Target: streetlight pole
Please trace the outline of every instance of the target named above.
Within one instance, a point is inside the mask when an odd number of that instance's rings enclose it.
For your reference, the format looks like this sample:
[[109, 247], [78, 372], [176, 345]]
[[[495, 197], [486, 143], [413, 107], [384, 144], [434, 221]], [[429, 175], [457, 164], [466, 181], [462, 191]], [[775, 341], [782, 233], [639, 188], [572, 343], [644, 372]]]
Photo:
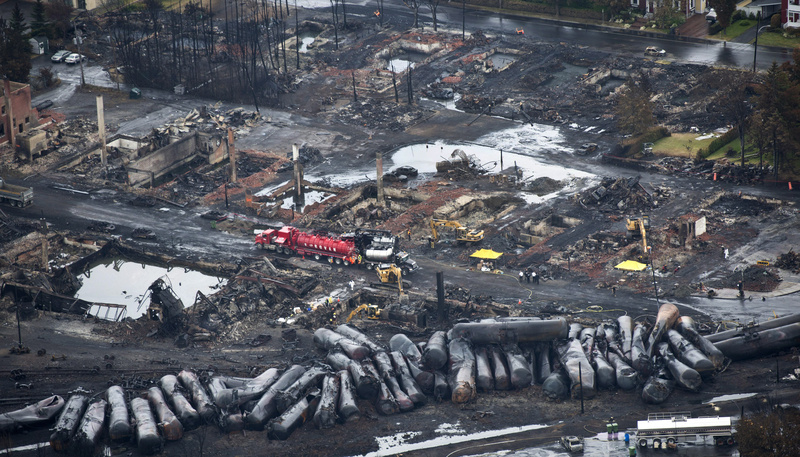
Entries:
[[81, 30], [76, 28], [76, 37], [78, 42], [79, 56], [79, 61], [81, 76], [81, 88], [83, 88], [85, 84], [85, 81], [83, 65], [82, 42], [83, 41], [82, 34]]
[[760, 23], [760, 11], [758, 15], [758, 16], [756, 32], [756, 35], [754, 43], [754, 51], [753, 72], [756, 72], [757, 48], [758, 44], [758, 36], [762, 29], [770, 27], [767, 25], [759, 27]]

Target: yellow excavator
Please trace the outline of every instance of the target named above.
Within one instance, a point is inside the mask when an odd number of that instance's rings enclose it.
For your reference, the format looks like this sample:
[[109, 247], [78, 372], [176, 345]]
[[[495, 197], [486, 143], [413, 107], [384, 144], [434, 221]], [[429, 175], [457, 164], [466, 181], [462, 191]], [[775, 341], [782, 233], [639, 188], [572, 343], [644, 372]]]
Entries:
[[381, 318], [381, 311], [376, 305], [368, 304], [362, 304], [351, 312], [345, 322], [348, 323], [355, 317], [364, 313], [367, 319], [378, 320]]
[[457, 242], [464, 243], [476, 243], [482, 241], [484, 238], [484, 230], [472, 230], [462, 226], [458, 221], [435, 219], [431, 219], [430, 225], [432, 234], [431, 243], [431, 247], [433, 247], [435, 243], [439, 241], [439, 233], [437, 229], [439, 227], [453, 228], [455, 232]]
[[399, 294], [403, 293], [402, 269], [393, 264], [381, 264], [376, 268], [376, 272], [382, 284], [398, 284]]
[[635, 238], [640, 236], [642, 240], [642, 259], [646, 260], [649, 256], [649, 247], [647, 243], [647, 230], [650, 226], [649, 216], [643, 216], [639, 217], [626, 218], [627, 238]]

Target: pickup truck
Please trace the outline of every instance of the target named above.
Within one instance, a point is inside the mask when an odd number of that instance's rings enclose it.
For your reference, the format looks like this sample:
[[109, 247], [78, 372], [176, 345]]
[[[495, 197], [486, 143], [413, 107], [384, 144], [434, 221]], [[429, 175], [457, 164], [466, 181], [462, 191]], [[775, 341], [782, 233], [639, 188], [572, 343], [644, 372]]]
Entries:
[[0, 202], [13, 206], [22, 207], [30, 205], [33, 201], [33, 189], [31, 188], [9, 184], [0, 177]]

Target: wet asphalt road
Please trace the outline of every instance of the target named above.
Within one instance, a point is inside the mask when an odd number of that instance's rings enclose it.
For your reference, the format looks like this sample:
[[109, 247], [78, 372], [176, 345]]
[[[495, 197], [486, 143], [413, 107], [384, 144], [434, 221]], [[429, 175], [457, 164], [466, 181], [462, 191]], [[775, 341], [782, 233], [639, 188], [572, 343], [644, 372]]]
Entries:
[[[509, 40], [540, 40], [571, 43], [585, 46], [607, 52], [642, 55], [646, 46], [656, 46], [667, 51], [666, 59], [699, 64], [752, 68], [754, 55], [754, 45], [740, 43], [725, 43], [714, 40], [680, 41], [674, 37], [658, 34], [639, 35], [613, 27], [588, 26], [568, 22], [568, 18], [561, 22], [476, 10], [467, 10], [465, 20], [462, 16], [461, 4], [455, 2], [442, 3], [438, 11], [437, 18], [438, 26], [452, 30], [461, 30], [463, 21], [467, 32], [479, 30], [505, 34]], [[774, 62], [780, 63], [792, 60], [792, 51], [788, 49], [759, 46], [756, 56], [758, 69], [767, 69]], [[413, 12], [403, 5], [386, 3], [384, 7], [385, 22], [411, 27], [413, 23]], [[375, 22], [373, 2], [360, 2], [348, 7], [348, 13], [367, 21]], [[434, 25], [428, 8], [420, 8], [420, 21], [424, 30], [432, 30]], [[330, 8], [317, 10], [329, 14]], [[524, 30], [524, 35], [518, 35], [516, 30]]]

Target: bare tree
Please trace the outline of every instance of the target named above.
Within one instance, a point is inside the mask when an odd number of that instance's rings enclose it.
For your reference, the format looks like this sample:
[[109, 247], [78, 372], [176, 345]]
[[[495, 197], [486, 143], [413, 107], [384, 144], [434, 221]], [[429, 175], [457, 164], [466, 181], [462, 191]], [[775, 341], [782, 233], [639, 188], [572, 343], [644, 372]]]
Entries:
[[403, 0], [404, 4], [413, 11], [414, 15], [414, 22], [413, 27], [418, 29], [419, 25], [418, 18], [420, 9], [423, 4], [418, 0]]
[[339, 0], [330, 0], [331, 4], [333, 20], [333, 24], [335, 39], [335, 49], [337, 50], [339, 49], [338, 36], [338, 6]]
[[440, 1], [441, 0], [427, 0], [427, 5], [431, 12], [433, 22], [434, 30], [434, 31], [438, 31], [437, 22], [437, 11]]
[[618, 99], [614, 110], [619, 128], [622, 132], [637, 135], [642, 134], [655, 124], [650, 98], [650, 94], [648, 86], [645, 82], [628, 80]]
[[752, 81], [752, 73], [748, 72], [726, 70], [711, 73], [716, 81], [716, 89], [714, 93], [714, 100], [718, 110], [731, 122], [736, 126], [741, 150], [741, 165], [745, 166], [745, 135], [752, 110], [751, 96], [747, 88]]

